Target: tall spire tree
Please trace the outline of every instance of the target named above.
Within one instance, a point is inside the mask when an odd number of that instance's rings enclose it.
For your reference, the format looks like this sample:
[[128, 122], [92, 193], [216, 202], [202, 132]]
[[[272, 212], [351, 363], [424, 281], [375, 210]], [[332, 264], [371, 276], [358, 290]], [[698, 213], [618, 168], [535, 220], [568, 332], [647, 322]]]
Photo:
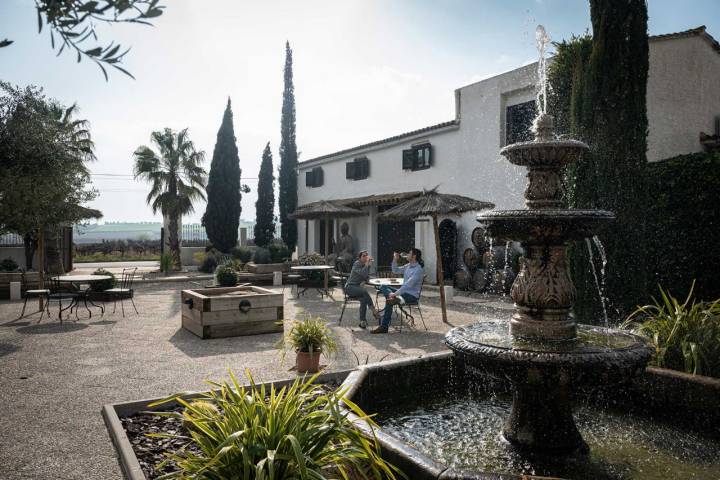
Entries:
[[288, 42], [286, 42], [286, 56], [284, 70], [284, 85], [281, 124], [281, 140], [279, 152], [280, 157], [279, 178], [279, 204], [282, 239], [291, 251], [295, 248], [297, 241], [297, 228], [296, 221], [288, 218], [288, 215], [297, 209], [297, 169], [298, 158], [296, 140], [296, 115], [294, 93], [292, 63], [292, 51]]
[[275, 203], [274, 184], [275, 179], [273, 174], [272, 155], [270, 148], [270, 143], [268, 142], [263, 153], [258, 179], [256, 210], [256, 222], [254, 228], [254, 240], [256, 245], [264, 247], [271, 243], [275, 236], [274, 207]]
[[208, 238], [214, 247], [223, 252], [229, 252], [237, 243], [239, 221], [241, 213], [241, 187], [240, 183], [241, 173], [232, 116], [231, 103], [229, 98], [218, 133], [209, 174], [207, 188], [207, 207], [202, 219]]

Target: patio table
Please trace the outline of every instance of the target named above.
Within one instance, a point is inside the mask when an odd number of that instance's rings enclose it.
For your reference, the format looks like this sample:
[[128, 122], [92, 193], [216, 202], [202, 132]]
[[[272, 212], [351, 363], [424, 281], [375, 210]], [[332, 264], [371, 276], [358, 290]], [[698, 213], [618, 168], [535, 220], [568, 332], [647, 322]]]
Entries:
[[[93, 274], [89, 275], [62, 275], [53, 278], [59, 282], [72, 284], [80, 292], [80, 284], [89, 284], [91, 285], [96, 282], [111, 280], [113, 278], [108, 275], [98, 275]], [[101, 309], [101, 315], [104, 315], [104, 306], [98, 305], [88, 298], [87, 292], [83, 292], [82, 298], [85, 306], [92, 318], [92, 312], [88, 306], [88, 302], [94, 307]], [[74, 303], [77, 308], [79, 305], [79, 299], [75, 299]], [[70, 312], [72, 312], [72, 308], [71, 306]]]
[[[322, 295], [323, 293], [329, 297], [330, 297], [328, 289], [329, 287], [329, 273], [334, 267], [327, 265], [301, 265], [299, 266], [292, 266], [291, 270], [299, 272], [303, 274], [307, 272], [310, 273], [314, 271], [322, 271], [324, 275], [323, 282], [323, 289], [317, 289]], [[307, 290], [306, 287], [303, 292]], [[298, 297], [300, 294], [298, 292]]]

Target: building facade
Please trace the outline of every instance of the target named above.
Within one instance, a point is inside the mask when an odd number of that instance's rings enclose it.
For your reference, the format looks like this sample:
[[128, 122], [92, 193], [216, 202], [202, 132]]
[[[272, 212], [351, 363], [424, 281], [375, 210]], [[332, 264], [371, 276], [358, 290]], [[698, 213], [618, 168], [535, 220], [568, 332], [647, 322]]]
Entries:
[[[434, 282], [436, 265], [434, 237], [429, 221], [380, 223], [377, 214], [422, 190], [437, 187], [441, 193], [454, 193], [494, 203], [498, 209], [523, 208], [524, 202], [525, 170], [508, 163], [498, 152], [504, 145], [531, 138], [530, 127], [535, 114], [537, 63], [525, 66], [455, 90], [455, 118], [436, 125], [311, 159], [299, 164], [298, 205], [302, 206], [321, 200], [335, 201], [367, 211], [367, 216], [335, 221], [298, 221], [298, 245], [300, 254], [313, 251], [323, 253], [333, 247], [325, 245], [325, 229], [330, 228], [332, 237], [337, 238], [338, 224], [347, 221], [356, 251], [369, 250], [380, 266], [388, 265], [393, 250], [404, 250], [414, 245], [423, 250], [429, 280]], [[720, 113], [720, 47], [702, 28], [650, 38], [650, 64], [647, 99], [649, 124], [648, 159], [654, 161], [701, 150], [700, 132], [712, 133], [716, 116]], [[457, 251], [461, 252], [471, 245], [471, 233], [477, 226], [476, 213], [467, 213], [460, 217], [448, 217], [457, 226]]]

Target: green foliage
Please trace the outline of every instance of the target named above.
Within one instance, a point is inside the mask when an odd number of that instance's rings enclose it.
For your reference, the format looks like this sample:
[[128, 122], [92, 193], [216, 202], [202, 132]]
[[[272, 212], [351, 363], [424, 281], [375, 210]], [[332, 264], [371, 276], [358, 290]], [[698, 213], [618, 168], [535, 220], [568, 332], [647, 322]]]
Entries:
[[166, 252], [161, 254], [160, 259], [160, 268], [161, 272], [167, 273], [168, 272], [175, 268], [176, 265], [174, 255], [168, 252]]
[[206, 210], [202, 218], [202, 223], [206, 230], [208, 238], [213, 245], [222, 252], [228, 252], [236, 246], [241, 209], [240, 162], [234, 132], [232, 112], [229, 98], [218, 133], [209, 174], [207, 187], [208, 199]]
[[180, 241], [178, 233], [178, 225], [182, 216], [194, 212], [193, 202], [206, 199], [204, 193], [206, 171], [201, 167], [205, 157], [204, 151], [197, 151], [189, 136], [187, 128], [176, 133], [168, 127], [161, 131], [156, 131], [151, 134], [151, 141], [158, 149], [159, 153], [146, 146], [139, 146], [133, 154], [135, 159], [134, 178], [144, 180], [152, 186], [145, 201], [152, 207], [153, 213], [161, 212], [168, 220], [168, 241], [177, 267], [181, 268]]
[[300, 256], [298, 260], [300, 265], [325, 265], [325, 260], [324, 256], [323, 256], [318, 253], [314, 252], [310, 252]]
[[686, 294], [688, 286], [696, 279], [695, 296], [703, 300], [711, 300], [720, 296], [720, 256], [717, 252], [720, 226], [720, 210], [717, 203], [720, 190], [720, 152], [707, 152], [684, 155], [663, 161], [650, 163], [648, 167], [648, 178], [649, 190], [652, 197], [646, 217], [638, 220], [653, 226], [648, 230], [643, 247], [647, 250], [646, 267], [648, 274], [648, 291], [654, 290], [654, 285], [661, 284], [682, 296]]
[[277, 242], [273, 242], [268, 245], [268, 249], [270, 253], [272, 263], [280, 263], [284, 262], [290, 258], [291, 254], [289, 250], [284, 244]]
[[688, 373], [720, 377], [720, 298], [712, 302], [699, 302], [692, 298], [694, 282], [688, 295], [682, 303], [660, 287], [660, 300], [654, 299], [652, 304], [639, 307], [624, 323], [624, 327], [634, 327], [634, 331], [650, 339], [656, 350], [654, 361], [658, 366], [688, 372]]
[[213, 273], [217, 267], [217, 261], [214, 256], [206, 255], [201, 264], [198, 270], [205, 273]]
[[236, 247], [231, 250], [232, 256], [237, 259], [244, 263], [249, 262], [252, 258], [253, 254], [253, 250], [247, 247]]
[[267, 248], [259, 247], [255, 249], [253, 256], [253, 262], [256, 264], [267, 264], [272, 263], [272, 260], [270, 252]]
[[281, 140], [279, 152], [280, 156], [279, 179], [279, 204], [282, 240], [292, 252], [297, 244], [297, 225], [295, 220], [289, 219], [288, 215], [297, 209], [297, 175], [296, 171], [298, 160], [296, 140], [296, 118], [292, 63], [292, 51], [287, 41], [286, 46], [286, 55], [284, 71], [284, 84], [281, 123]]
[[9, 272], [13, 272], [18, 270], [19, 266], [12, 258], [4, 258], [0, 263], [0, 271]]
[[93, 200], [97, 194], [91, 187], [87, 163], [95, 160], [94, 147], [87, 121], [75, 118], [77, 105], [66, 107], [55, 100], [47, 98], [40, 88], [32, 86], [21, 89], [0, 81], [0, 231], [14, 231], [23, 236], [26, 244], [32, 247], [26, 254], [31, 259], [40, 229], [62, 224], [72, 224], [84, 219], [101, 216], [99, 212], [82, 207], [83, 203]]
[[256, 210], [256, 222], [254, 228], [254, 240], [256, 245], [262, 247], [267, 247], [272, 241], [275, 235], [275, 218], [274, 213], [275, 201], [274, 188], [275, 190], [272, 160], [272, 154], [270, 150], [270, 143], [268, 142], [263, 153], [258, 179]]
[[[560, 117], [561, 133], [570, 133], [589, 144], [590, 150], [579, 163], [568, 169], [567, 182], [569, 207], [611, 210], [617, 219], [599, 235], [607, 253], [609, 266], [606, 283], [606, 292], [612, 311], [621, 319], [646, 295], [644, 239], [645, 235], [644, 220], [647, 206], [646, 165], [647, 134], [646, 91], [648, 68], [647, 7], [643, 0], [616, 2], [605, 0], [591, 0], [592, 40], [585, 36], [557, 44], [559, 63], [551, 68], [550, 79], [555, 91], [550, 103], [551, 113]], [[577, 291], [575, 313], [580, 322], [595, 323], [601, 318], [601, 309], [585, 246], [581, 244], [571, 250], [571, 271]]]
[[237, 285], [237, 275], [236, 270], [232, 264], [228, 263], [217, 267], [215, 274], [218, 285], [226, 287], [233, 286]]
[[100, 292], [115, 287], [116, 283], [116, 278], [114, 274], [102, 268], [97, 268], [93, 273], [93, 275], [103, 275], [110, 276], [112, 279], [95, 282], [91, 283], [92, 290]]
[[345, 409], [350, 410], [372, 429], [377, 427], [370, 417], [338, 391], [328, 393], [320, 386], [315, 384], [316, 376], [306, 379], [297, 379], [290, 385], [277, 389], [273, 386], [256, 386], [249, 374], [251, 387], [240, 386], [235, 376], [230, 372], [230, 382], [219, 383], [209, 382], [216, 389], [202, 395], [200, 400], [186, 400], [178, 395], [156, 402], [152, 406], [174, 401], [184, 407], [183, 412], [157, 412], [157, 415], [179, 418], [191, 436], [156, 434], [152, 436], [186, 439], [200, 450], [197, 454], [190, 448], [167, 456], [178, 465], [179, 470], [164, 478], [191, 478], [220, 480], [241, 479], [251, 480], [272, 479], [323, 479], [328, 478], [359, 479], [395, 479], [400, 474], [397, 468], [382, 459], [380, 446], [375, 437], [366, 438], [355, 426]]
[[[66, 49], [74, 51], [79, 63], [83, 57], [89, 58], [98, 65], [107, 80], [106, 66], [111, 66], [133, 78], [131, 74], [119, 65], [130, 48], [123, 49], [120, 44], [111, 43], [104, 47], [82, 45], [87, 41], [97, 40], [96, 24], [135, 23], [150, 25], [149, 20], [161, 16], [165, 7], [159, 4], [159, 0], [66, 0], [62, 1], [52, 0], [35, 0], [39, 34], [45, 24], [50, 30], [51, 44], [53, 49], [58, 48], [58, 56]], [[0, 41], [0, 48], [8, 46], [14, 42], [7, 39]], [[56, 34], [58, 38], [56, 48]]]
[[325, 325], [321, 319], [307, 319], [303, 321], [294, 321], [290, 330], [285, 338], [280, 340], [278, 347], [284, 352], [288, 349], [301, 352], [322, 352], [327, 356], [329, 356], [337, 351], [337, 345], [333, 336], [329, 328]]
[[193, 264], [197, 265], [198, 266], [202, 265], [205, 260], [207, 257], [207, 253], [203, 252], [194, 252], [192, 256], [193, 260]]

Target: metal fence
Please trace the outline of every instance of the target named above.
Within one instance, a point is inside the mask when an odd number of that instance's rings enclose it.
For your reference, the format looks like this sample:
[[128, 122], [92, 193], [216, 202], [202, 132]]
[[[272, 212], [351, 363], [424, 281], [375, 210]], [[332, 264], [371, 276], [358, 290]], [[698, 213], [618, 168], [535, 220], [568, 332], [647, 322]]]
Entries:
[[24, 246], [23, 238], [21, 235], [14, 233], [7, 233], [0, 236], [0, 246], [12, 247], [15, 246]]
[[181, 237], [183, 245], [190, 246], [206, 246], [209, 242], [205, 229], [201, 224], [187, 224], [183, 225], [182, 224]]

